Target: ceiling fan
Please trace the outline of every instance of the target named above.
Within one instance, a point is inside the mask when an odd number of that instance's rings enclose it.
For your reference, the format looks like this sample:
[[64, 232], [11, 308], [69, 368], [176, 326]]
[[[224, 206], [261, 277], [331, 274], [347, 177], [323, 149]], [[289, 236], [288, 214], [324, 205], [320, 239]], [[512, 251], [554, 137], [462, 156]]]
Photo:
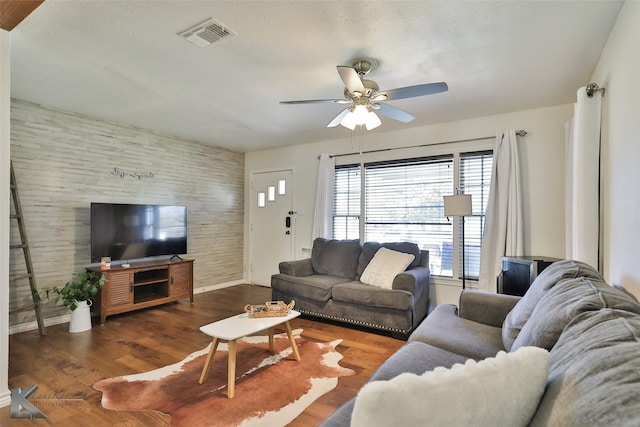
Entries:
[[353, 104], [340, 112], [326, 127], [332, 127], [342, 125], [354, 131], [356, 125], [364, 125], [368, 131], [375, 128], [381, 124], [380, 118], [376, 115], [376, 111], [385, 116], [404, 123], [410, 122], [416, 118], [406, 111], [385, 103], [385, 101], [403, 99], [434, 94], [447, 91], [448, 87], [445, 82], [431, 83], [380, 91], [378, 84], [371, 80], [363, 79], [377, 65], [375, 60], [367, 58], [356, 60], [352, 66], [337, 66], [337, 70], [345, 86], [344, 93], [345, 99], [322, 99], [291, 101], [282, 101], [281, 104], [335, 103], [342, 104]]

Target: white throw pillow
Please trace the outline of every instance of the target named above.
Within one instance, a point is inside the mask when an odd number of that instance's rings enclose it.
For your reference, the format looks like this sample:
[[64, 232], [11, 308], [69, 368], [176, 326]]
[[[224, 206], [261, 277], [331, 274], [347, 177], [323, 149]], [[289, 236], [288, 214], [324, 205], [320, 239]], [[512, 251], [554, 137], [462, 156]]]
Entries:
[[363, 272], [360, 279], [362, 283], [391, 290], [395, 276], [405, 271], [415, 258], [414, 254], [409, 254], [380, 247]]
[[440, 367], [421, 375], [404, 373], [388, 381], [374, 381], [365, 385], [358, 394], [352, 416], [351, 427], [394, 426], [427, 426], [466, 427], [527, 426], [535, 413], [546, 386], [549, 369], [549, 354], [545, 349], [534, 347], [522, 347], [512, 353], [500, 352], [494, 357], [477, 362], [470, 359], [463, 365], [458, 363], [449, 369]]

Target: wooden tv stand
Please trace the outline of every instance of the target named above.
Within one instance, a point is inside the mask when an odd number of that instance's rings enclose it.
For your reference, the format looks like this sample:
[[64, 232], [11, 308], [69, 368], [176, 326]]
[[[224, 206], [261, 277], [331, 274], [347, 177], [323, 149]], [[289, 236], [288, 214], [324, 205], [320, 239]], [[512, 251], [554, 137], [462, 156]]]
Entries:
[[98, 267], [87, 268], [88, 271], [104, 274], [106, 280], [100, 292], [96, 295], [92, 310], [100, 312], [100, 323], [104, 324], [107, 316], [155, 306], [188, 298], [193, 304], [193, 260], [186, 260], [174, 261], [164, 260], [133, 263], [128, 267], [115, 266], [109, 269], [102, 269]]

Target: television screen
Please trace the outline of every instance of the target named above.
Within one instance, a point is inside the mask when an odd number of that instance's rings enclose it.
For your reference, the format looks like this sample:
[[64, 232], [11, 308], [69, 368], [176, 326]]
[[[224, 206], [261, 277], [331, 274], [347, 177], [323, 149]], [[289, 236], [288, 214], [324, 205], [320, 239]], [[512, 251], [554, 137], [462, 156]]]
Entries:
[[166, 255], [178, 255], [187, 253], [187, 206], [92, 203], [91, 203], [91, 262], [99, 262], [102, 257], [111, 257], [112, 261], [137, 259], [146, 257]]

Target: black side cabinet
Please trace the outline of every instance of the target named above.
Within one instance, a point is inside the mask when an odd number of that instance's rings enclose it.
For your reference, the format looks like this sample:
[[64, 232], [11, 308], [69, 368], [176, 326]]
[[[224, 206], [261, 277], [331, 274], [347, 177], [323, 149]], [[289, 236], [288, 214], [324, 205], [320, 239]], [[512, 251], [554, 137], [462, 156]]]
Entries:
[[521, 257], [502, 257], [502, 270], [497, 279], [497, 292], [503, 294], [523, 296], [535, 279], [546, 267], [560, 259], [540, 256], [523, 256]]

